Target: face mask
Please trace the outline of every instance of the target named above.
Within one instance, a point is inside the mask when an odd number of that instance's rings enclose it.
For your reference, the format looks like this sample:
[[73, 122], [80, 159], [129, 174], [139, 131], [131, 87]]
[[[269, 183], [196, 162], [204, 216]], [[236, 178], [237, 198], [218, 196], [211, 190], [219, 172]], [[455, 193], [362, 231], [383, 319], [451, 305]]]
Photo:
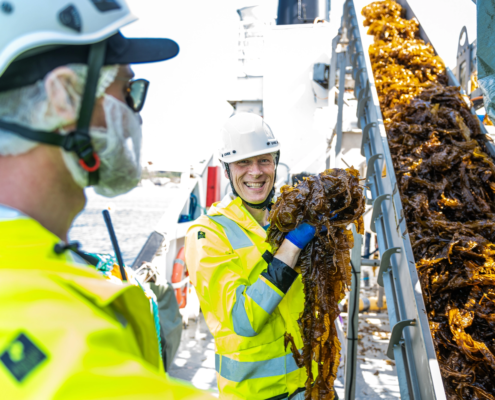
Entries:
[[[105, 94], [103, 104], [107, 128], [91, 128], [90, 133], [94, 148], [101, 161], [101, 165], [99, 169], [99, 183], [93, 187], [97, 193], [106, 197], [113, 197], [127, 192], [136, 187], [141, 177], [140, 153], [142, 140], [141, 121], [139, 115], [135, 113], [125, 104], [112, 96]], [[82, 169], [75, 154], [62, 151], [64, 160], [76, 183], [83, 188], [87, 186], [88, 180], [88, 173]]]

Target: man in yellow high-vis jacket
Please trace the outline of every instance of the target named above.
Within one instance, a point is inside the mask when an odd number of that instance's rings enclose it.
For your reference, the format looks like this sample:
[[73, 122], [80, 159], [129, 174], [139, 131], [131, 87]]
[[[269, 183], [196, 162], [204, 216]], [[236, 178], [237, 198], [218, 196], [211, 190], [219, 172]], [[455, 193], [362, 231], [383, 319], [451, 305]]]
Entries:
[[58, 254], [53, 250], [60, 240], [36, 221], [9, 207], [0, 206], [0, 321], [0, 398], [11, 399], [121, 399], [209, 399], [209, 396], [166, 376], [159, 354], [156, 332], [148, 300], [140, 288], [129, 284], [118, 285], [110, 282], [90, 267], [75, 265], [68, 253]]
[[307, 377], [306, 369], [297, 367], [289, 348], [284, 345], [284, 332], [291, 333], [299, 350], [303, 344], [297, 321], [304, 307], [304, 296], [301, 278], [293, 269], [302, 248], [314, 237], [315, 229], [306, 223], [289, 233], [276, 254], [272, 255], [270, 246], [265, 242], [269, 208], [273, 198], [280, 144], [262, 118], [254, 114], [240, 113], [231, 117], [224, 127], [223, 134], [224, 147], [220, 151], [220, 159], [224, 163], [226, 176], [230, 181], [233, 193], [211, 207], [207, 215], [199, 218], [189, 230], [186, 239], [186, 263], [191, 280], [196, 289], [207, 324], [215, 339], [216, 349], [216, 370], [221, 399], [303, 399]]
[[92, 185], [99, 194], [114, 196], [127, 192], [138, 183], [140, 175], [141, 120], [138, 113], [143, 106], [149, 82], [143, 80], [133, 81], [129, 63], [160, 61], [174, 57], [179, 51], [176, 43], [168, 39], [126, 39], [118, 30], [135, 19], [124, 0], [89, 1], [83, 0], [36, 2], [19, 0], [3, 2], [0, 13], [0, 217], [0, 399], [209, 399], [214, 397], [166, 376], [158, 350], [158, 341], [149, 302], [141, 289], [127, 283], [117, 284], [110, 282], [90, 267], [75, 263], [77, 247], [67, 241], [67, 232], [74, 218], [85, 205], [84, 187]]

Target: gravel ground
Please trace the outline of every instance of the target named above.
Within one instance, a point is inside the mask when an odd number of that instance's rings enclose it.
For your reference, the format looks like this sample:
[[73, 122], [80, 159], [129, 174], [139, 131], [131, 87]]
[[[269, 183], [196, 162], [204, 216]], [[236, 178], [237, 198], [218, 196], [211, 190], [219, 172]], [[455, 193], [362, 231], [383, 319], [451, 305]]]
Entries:
[[[395, 368], [395, 363], [385, 355], [390, 337], [390, 330], [388, 318], [388, 314], [384, 313], [364, 313], [359, 315], [358, 352], [357, 361], [358, 359], [356, 382], [356, 399], [363, 399], [372, 400], [385, 399], [389, 400], [400, 398], [399, 386]], [[342, 362], [335, 385], [338, 395], [342, 400], [344, 397], [344, 367]], [[344, 320], [344, 332], [347, 332], [347, 313], [341, 313]]]

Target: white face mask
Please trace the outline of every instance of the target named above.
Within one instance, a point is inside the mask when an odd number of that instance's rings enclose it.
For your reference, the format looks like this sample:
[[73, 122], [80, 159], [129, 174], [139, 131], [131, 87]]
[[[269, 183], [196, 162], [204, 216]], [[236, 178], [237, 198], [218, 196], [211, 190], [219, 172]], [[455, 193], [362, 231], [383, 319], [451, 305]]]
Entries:
[[[142, 139], [141, 122], [139, 115], [135, 113], [124, 103], [109, 95], [105, 94], [103, 104], [107, 128], [90, 128], [90, 134], [95, 150], [101, 161], [101, 165], [99, 169], [99, 183], [93, 187], [97, 193], [106, 197], [113, 197], [127, 192], [136, 187], [141, 177], [141, 171], [140, 156]], [[83, 188], [88, 185], [88, 173], [79, 164], [77, 156], [73, 153], [69, 153], [62, 150], [64, 160], [76, 183]]]

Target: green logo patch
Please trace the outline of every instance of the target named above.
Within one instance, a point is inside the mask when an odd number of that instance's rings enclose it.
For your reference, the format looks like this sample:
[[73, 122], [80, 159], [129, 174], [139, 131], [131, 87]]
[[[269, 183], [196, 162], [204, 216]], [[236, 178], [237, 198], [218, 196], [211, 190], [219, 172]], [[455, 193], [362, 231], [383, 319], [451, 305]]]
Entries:
[[206, 233], [202, 231], [198, 231], [198, 239], [205, 239], [206, 234], [204, 234]]
[[18, 382], [22, 382], [28, 375], [44, 361], [48, 357], [24, 334], [22, 333], [9, 344], [7, 348], [0, 356], [0, 361]]

